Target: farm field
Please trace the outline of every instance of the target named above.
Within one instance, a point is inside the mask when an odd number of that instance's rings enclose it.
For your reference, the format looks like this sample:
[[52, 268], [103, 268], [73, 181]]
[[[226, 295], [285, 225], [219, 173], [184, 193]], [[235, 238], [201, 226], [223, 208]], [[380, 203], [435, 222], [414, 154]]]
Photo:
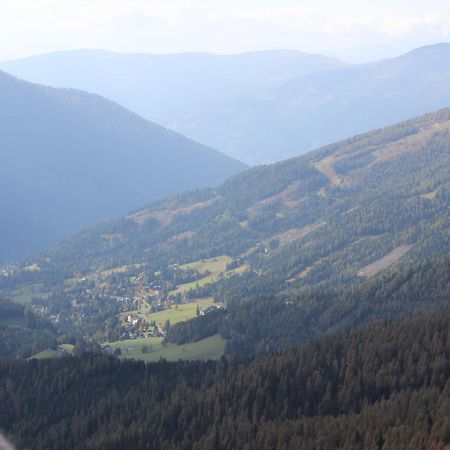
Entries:
[[[126, 340], [108, 343], [112, 348], [120, 348], [122, 352], [121, 358], [128, 359], [136, 359], [148, 362], [156, 361], [162, 358], [172, 361], [182, 359], [186, 360], [193, 359], [218, 359], [223, 355], [225, 347], [225, 341], [218, 334], [195, 343], [180, 345], [170, 344], [162, 345], [162, 338], [154, 337], [131, 340]], [[145, 353], [141, 350], [147, 348]]]

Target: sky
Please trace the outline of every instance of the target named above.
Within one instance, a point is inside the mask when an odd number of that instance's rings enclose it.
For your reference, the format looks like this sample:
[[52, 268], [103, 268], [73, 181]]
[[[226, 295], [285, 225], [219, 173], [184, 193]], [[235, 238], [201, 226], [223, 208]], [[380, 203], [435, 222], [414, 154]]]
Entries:
[[225, 54], [259, 50], [285, 48], [325, 54], [357, 63], [396, 55], [422, 45], [450, 41], [450, 0], [444, 0], [339, 0], [162, 0], [0, 0], [0, 60], [10, 59], [56, 51], [86, 48], [102, 49], [121, 52], [173, 53], [199, 51]]

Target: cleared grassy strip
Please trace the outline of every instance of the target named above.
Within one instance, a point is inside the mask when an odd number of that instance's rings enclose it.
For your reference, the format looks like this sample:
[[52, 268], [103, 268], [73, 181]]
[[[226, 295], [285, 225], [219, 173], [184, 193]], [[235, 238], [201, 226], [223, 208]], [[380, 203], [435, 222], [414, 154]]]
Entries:
[[436, 197], [438, 190], [439, 189], [437, 189], [433, 191], [425, 194], [422, 194], [421, 197], [428, 200], [434, 200]]
[[193, 282], [182, 284], [177, 287], [172, 293], [176, 294], [179, 293], [183, 293], [187, 292], [192, 289], [194, 289], [197, 287], [201, 287], [209, 283], [215, 282], [218, 278], [216, 274], [214, 274]]
[[412, 249], [414, 245], [403, 245], [396, 248], [392, 251], [383, 257], [376, 261], [366, 266], [359, 271], [357, 275], [361, 277], [369, 277], [373, 276], [382, 270], [388, 267], [396, 262]]
[[56, 357], [58, 354], [58, 352], [54, 350], [48, 349], [38, 353], [31, 358], [36, 359], [47, 359]]
[[333, 165], [336, 159], [335, 157], [329, 157], [321, 160], [315, 163], [314, 166], [317, 170], [323, 174], [329, 179], [330, 183], [336, 186], [340, 186], [343, 182], [343, 178], [338, 175], [335, 171]]
[[[162, 358], [172, 361], [175, 361], [180, 359], [189, 360], [199, 359], [203, 360], [208, 359], [218, 359], [223, 355], [225, 347], [225, 341], [218, 334], [198, 342], [182, 345], [169, 344], [165, 345], [162, 344], [162, 338], [157, 338], [153, 337], [133, 340], [129, 340], [113, 342], [108, 344], [113, 348], [120, 348], [122, 352], [122, 358], [142, 360], [148, 362], [156, 361]], [[141, 350], [146, 347], [146, 354]]]
[[[52, 349], [48, 349], [43, 351], [42, 351], [33, 356], [32, 357], [32, 358], [39, 359], [45, 359], [54, 358], [61, 355], [62, 353]], [[62, 344], [58, 346], [59, 351], [60, 350], [64, 350], [69, 353], [72, 354], [75, 347], [73, 344]]]

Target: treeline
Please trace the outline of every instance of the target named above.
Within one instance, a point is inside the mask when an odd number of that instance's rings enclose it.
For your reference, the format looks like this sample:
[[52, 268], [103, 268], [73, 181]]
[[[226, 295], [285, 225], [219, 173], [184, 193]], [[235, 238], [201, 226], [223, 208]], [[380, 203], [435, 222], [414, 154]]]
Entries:
[[56, 338], [56, 331], [51, 323], [47, 320], [33, 313], [30, 309], [19, 304], [14, 303], [0, 297], [0, 357], [10, 357], [15, 356], [28, 357], [48, 348], [56, 348], [57, 343]]
[[147, 365], [136, 362], [121, 362], [113, 358], [91, 355], [43, 361], [0, 361], [0, 427], [13, 438], [19, 449], [47, 450], [82, 449], [166, 449], [170, 450], [293, 449], [444, 449], [450, 442], [450, 311], [444, 310], [425, 317], [401, 320], [397, 323], [372, 325], [331, 336], [276, 354], [249, 361], [234, 358], [211, 362], [160, 362]]

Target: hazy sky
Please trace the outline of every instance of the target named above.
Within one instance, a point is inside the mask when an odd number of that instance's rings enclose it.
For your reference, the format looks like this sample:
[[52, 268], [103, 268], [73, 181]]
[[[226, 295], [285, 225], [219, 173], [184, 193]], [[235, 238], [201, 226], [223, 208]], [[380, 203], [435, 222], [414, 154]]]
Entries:
[[166, 53], [193, 51], [228, 53], [277, 48], [286, 48], [325, 53], [352, 59], [368, 59], [400, 53], [414, 47], [433, 42], [450, 41], [450, 0], [343, 0], [337, 1], [321, 0], [73, 0], [0, 0], [0, 60], [59, 50], [86, 48], [99, 48], [116, 51]]

